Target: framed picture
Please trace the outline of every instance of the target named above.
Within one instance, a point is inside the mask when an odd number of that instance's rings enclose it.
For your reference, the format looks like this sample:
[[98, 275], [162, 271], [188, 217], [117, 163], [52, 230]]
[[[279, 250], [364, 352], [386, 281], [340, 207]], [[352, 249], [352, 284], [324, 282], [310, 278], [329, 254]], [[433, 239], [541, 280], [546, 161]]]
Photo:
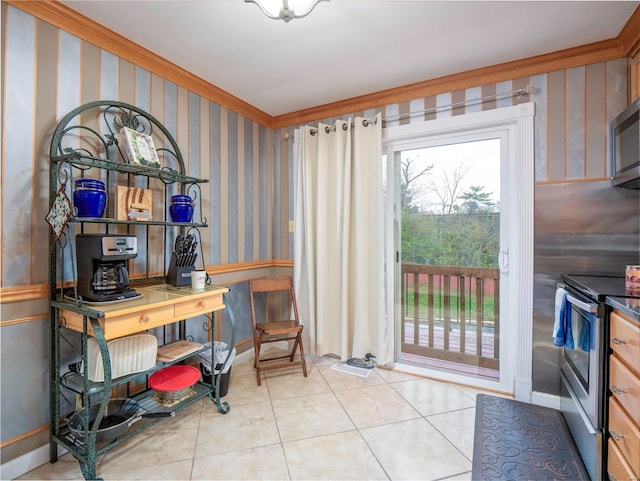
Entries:
[[130, 163], [157, 168], [161, 167], [153, 141], [152, 137], [146, 134], [137, 131], [128, 127], [123, 127], [122, 132], [124, 139], [127, 153]]

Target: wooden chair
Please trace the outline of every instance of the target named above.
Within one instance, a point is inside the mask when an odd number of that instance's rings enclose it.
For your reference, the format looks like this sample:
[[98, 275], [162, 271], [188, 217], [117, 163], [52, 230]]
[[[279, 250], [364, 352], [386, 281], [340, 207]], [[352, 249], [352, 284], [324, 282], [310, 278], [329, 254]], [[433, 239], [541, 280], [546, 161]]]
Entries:
[[[307, 372], [302, 339], [303, 326], [299, 322], [297, 306], [291, 277], [271, 279], [253, 279], [249, 281], [249, 287], [254, 340], [255, 360], [254, 365], [257, 371], [257, 383], [261, 386], [261, 373], [264, 371], [287, 368], [295, 366], [302, 366], [304, 376], [307, 377]], [[281, 356], [262, 358], [261, 348], [264, 343], [282, 342], [293, 343], [289, 353]], [[299, 348], [300, 359], [295, 360], [296, 352]]]

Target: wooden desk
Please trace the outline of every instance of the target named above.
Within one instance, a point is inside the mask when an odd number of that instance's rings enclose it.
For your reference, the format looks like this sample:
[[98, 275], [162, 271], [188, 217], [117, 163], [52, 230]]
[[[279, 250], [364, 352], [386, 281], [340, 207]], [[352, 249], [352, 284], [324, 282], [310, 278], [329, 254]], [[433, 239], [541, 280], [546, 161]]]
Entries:
[[[223, 295], [229, 291], [227, 287], [213, 286], [206, 286], [204, 290], [194, 290], [189, 287], [176, 287], [166, 284], [135, 288], [144, 296], [140, 298], [109, 304], [96, 304], [77, 306], [70, 301], [57, 304], [60, 309], [59, 321], [62, 326], [83, 333], [83, 315], [97, 319], [103, 331], [105, 340], [109, 340], [197, 316], [224, 309]], [[95, 335], [89, 321], [86, 329], [89, 335]]]

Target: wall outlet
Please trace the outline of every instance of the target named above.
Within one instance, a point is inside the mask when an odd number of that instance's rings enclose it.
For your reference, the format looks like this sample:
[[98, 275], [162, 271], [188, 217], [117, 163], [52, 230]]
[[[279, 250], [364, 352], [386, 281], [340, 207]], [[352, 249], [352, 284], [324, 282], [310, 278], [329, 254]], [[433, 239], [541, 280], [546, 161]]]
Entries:
[[293, 233], [294, 231], [294, 221], [290, 220], [289, 219], [288, 228], [289, 233]]

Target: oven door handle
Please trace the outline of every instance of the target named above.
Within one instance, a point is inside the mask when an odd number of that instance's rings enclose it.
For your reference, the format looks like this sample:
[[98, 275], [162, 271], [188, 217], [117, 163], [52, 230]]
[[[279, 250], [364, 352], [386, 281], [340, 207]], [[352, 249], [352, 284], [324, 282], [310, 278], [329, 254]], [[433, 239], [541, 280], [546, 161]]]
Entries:
[[598, 309], [598, 304], [593, 304], [585, 302], [575, 297], [570, 294], [567, 294], [567, 301], [579, 308], [590, 313], [597, 313]]

